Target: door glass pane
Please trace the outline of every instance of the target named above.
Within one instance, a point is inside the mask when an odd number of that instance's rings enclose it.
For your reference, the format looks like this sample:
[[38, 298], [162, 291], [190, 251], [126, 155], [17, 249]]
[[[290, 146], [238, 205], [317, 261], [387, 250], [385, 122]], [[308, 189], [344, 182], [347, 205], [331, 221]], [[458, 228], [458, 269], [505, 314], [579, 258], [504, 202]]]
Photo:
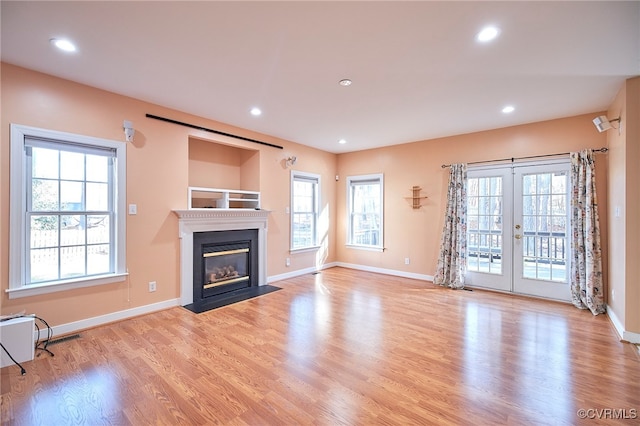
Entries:
[[534, 175], [525, 175], [524, 177], [523, 175], [523, 180], [522, 193], [525, 195], [531, 195], [529, 194], [535, 193], [536, 181], [536, 176]]
[[567, 238], [566, 219], [568, 194], [567, 193], [567, 176], [563, 173], [540, 173], [522, 176], [523, 235], [523, 278], [567, 282]]
[[468, 178], [467, 207], [467, 219], [468, 223], [467, 242], [467, 269], [471, 271], [498, 274], [502, 274], [502, 225], [503, 221], [502, 212], [503, 197], [502, 192], [502, 177]]

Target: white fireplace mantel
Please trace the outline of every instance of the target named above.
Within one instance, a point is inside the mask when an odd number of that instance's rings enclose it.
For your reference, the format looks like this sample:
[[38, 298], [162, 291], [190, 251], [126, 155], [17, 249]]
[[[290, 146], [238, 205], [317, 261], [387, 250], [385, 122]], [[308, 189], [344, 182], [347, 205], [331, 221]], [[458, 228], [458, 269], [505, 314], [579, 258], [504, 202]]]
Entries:
[[258, 274], [258, 285], [265, 285], [267, 281], [266, 261], [267, 249], [267, 229], [269, 210], [241, 209], [224, 209], [202, 208], [204, 209], [172, 210], [179, 220], [181, 293], [180, 298], [183, 306], [193, 303], [193, 232], [225, 231], [231, 230], [258, 229]]

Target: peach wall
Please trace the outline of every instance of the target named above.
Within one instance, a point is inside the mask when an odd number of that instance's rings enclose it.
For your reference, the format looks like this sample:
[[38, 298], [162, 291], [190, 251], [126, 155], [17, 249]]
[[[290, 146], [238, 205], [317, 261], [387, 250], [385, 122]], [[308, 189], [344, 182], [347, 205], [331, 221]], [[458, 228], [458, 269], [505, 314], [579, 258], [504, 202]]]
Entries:
[[241, 187], [240, 180], [241, 172], [241, 151], [235, 148], [194, 138], [190, 138], [189, 143], [189, 185], [194, 186], [218, 188], [231, 189], [246, 189]]
[[636, 337], [622, 336], [637, 341], [640, 335], [640, 312], [638, 304], [640, 300], [640, 283], [637, 278], [640, 274], [640, 263], [636, 261], [640, 256], [640, 222], [638, 214], [640, 210], [640, 171], [638, 164], [640, 157], [640, 83], [640, 76], [626, 81], [614, 100], [607, 113], [609, 118], [621, 117], [620, 131], [610, 130], [607, 135], [610, 148], [609, 191], [609, 212], [611, 219], [609, 223], [609, 254], [611, 265], [609, 272], [609, 310], [620, 322], [624, 332], [634, 333]]
[[[608, 271], [608, 309], [624, 324], [625, 320], [626, 280], [626, 219], [626, 193], [627, 189], [626, 170], [626, 139], [627, 135], [626, 116], [626, 83], [618, 93], [607, 113], [607, 117], [614, 118], [623, 115], [623, 124], [620, 128], [620, 132], [611, 130], [606, 133], [609, 147], [609, 168], [608, 185], [609, 203], [608, 207], [610, 219], [608, 223], [608, 228], [610, 237], [608, 248], [610, 267]], [[616, 217], [616, 209], [621, 213]]]
[[[263, 208], [272, 210], [269, 226], [270, 237], [276, 231], [279, 237], [269, 239], [269, 257], [272, 252], [286, 254], [276, 259], [269, 259], [270, 275], [294, 273], [298, 270], [320, 267], [329, 263], [335, 262], [335, 219], [337, 212], [335, 204], [336, 183], [335, 179], [337, 163], [336, 155], [327, 153], [319, 154], [317, 150], [301, 145], [286, 147], [284, 153], [267, 161], [268, 167], [275, 167], [279, 172], [272, 175], [273, 179], [263, 183], [261, 190]], [[322, 248], [317, 252], [289, 252], [290, 241], [289, 216], [284, 207], [290, 205], [290, 182], [292, 170], [317, 174], [321, 176], [320, 182], [321, 192], [320, 196], [321, 232], [320, 241]], [[297, 161], [295, 165], [287, 167], [283, 159], [291, 156], [297, 156]], [[286, 257], [290, 257], [290, 266], [285, 266]]]
[[[179, 247], [177, 219], [171, 210], [187, 208], [187, 188], [189, 184], [189, 137], [260, 151], [260, 156], [240, 156], [241, 167], [251, 166], [253, 170], [243, 179], [259, 182], [264, 208], [273, 210], [270, 216], [268, 234], [268, 276], [288, 273], [284, 259], [288, 256], [289, 226], [285, 209], [289, 202], [289, 170], [284, 167], [283, 158], [292, 154], [299, 157], [297, 167], [306, 171], [321, 174], [324, 183], [322, 197], [333, 221], [335, 209], [330, 200], [334, 199], [335, 186], [330, 184], [336, 173], [336, 155], [187, 114], [7, 64], [2, 64], [1, 86], [2, 98], [0, 165], [0, 309], [2, 314], [24, 311], [36, 313], [54, 326], [179, 298]], [[10, 123], [18, 124], [115, 140], [124, 141], [122, 125], [124, 119], [133, 121], [136, 131], [135, 140], [127, 145], [127, 203], [137, 203], [139, 214], [127, 217], [127, 266], [130, 274], [126, 282], [9, 300], [4, 290], [8, 288], [9, 188], [10, 172], [9, 167]], [[146, 118], [147, 113], [182, 121], [283, 146], [283, 150]], [[315, 256], [298, 256], [291, 268], [303, 269], [315, 266]], [[333, 236], [330, 230], [326, 262], [334, 261]], [[157, 292], [148, 293], [148, 281], [157, 281]]]
[[625, 329], [630, 332], [635, 333], [640, 337], [640, 279], [640, 261], [640, 216], [640, 112], [640, 77], [627, 80], [626, 112], [625, 116], [627, 137], [626, 141], [627, 185], [626, 191], [627, 203], [625, 217], [627, 226], [626, 255], [627, 262], [626, 266]]
[[[343, 262], [433, 276], [435, 269], [445, 206], [448, 169], [441, 168], [442, 164], [480, 161], [500, 158], [539, 155], [574, 151], [586, 148], [598, 148], [606, 146], [606, 136], [596, 131], [591, 120], [596, 113], [580, 116], [413, 143], [339, 155], [338, 170], [341, 177], [337, 199], [338, 211], [344, 211], [346, 202], [346, 176], [373, 173], [385, 173], [385, 222], [384, 239], [385, 251], [381, 253], [346, 248], [346, 223], [342, 215], [338, 214], [337, 247], [337, 258]], [[603, 246], [607, 248], [607, 185], [607, 155], [598, 155], [596, 162]], [[428, 198], [420, 210], [412, 209], [407, 198], [413, 185], [420, 185]], [[404, 257], [410, 257], [411, 265], [404, 265]]]
[[260, 151], [242, 150], [240, 158], [240, 183], [238, 188], [231, 188], [234, 189], [240, 189], [252, 191], [260, 191]]

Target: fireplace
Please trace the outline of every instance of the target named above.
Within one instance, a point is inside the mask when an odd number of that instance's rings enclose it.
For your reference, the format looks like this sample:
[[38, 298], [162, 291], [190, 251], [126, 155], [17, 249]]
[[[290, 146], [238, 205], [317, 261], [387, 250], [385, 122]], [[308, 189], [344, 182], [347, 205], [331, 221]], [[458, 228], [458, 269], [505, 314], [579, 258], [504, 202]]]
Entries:
[[242, 230], [199, 232], [193, 234], [193, 301], [194, 309], [198, 310], [210, 303], [216, 303], [220, 300], [228, 297], [239, 290], [258, 286], [258, 230], [254, 229]]
[[[266, 290], [267, 284], [266, 262], [267, 250], [267, 227], [269, 211], [248, 209], [210, 209], [173, 210], [179, 220], [180, 256], [180, 302], [182, 306], [193, 308], [197, 302], [204, 311], [203, 305], [215, 303], [221, 307], [225, 301], [231, 300], [239, 292]], [[239, 273], [237, 277], [211, 280], [214, 269], [231, 266]], [[230, 252], [242, 250], [236, 253], [227, 253], [231, 265], [219, 265], [220, 261], [225, 255], [213, 255], [204, 256], [205, 252], [214, 253], [218, 251]], [[246, 271], [237, 271], [244, 268], [238, 258], [247, 255], [244, 249], [249, 249], [250, 254], [246, 261]], [[196, 241], [206, 249], [196, 250]], [[242, 246], [243, 242], [251, 240], [248, 247]]]

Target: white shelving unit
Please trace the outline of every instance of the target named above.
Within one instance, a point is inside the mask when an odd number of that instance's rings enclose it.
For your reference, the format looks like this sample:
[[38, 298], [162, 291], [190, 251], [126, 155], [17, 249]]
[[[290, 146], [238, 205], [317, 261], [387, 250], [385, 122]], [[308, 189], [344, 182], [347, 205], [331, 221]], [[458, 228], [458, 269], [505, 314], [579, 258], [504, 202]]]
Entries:
[[260, 193], [255, 191], [236, 190], [215, 188], [197, 187], [188, 187], [188, 209], [214, 208], [221, 209], [260, 209]]

